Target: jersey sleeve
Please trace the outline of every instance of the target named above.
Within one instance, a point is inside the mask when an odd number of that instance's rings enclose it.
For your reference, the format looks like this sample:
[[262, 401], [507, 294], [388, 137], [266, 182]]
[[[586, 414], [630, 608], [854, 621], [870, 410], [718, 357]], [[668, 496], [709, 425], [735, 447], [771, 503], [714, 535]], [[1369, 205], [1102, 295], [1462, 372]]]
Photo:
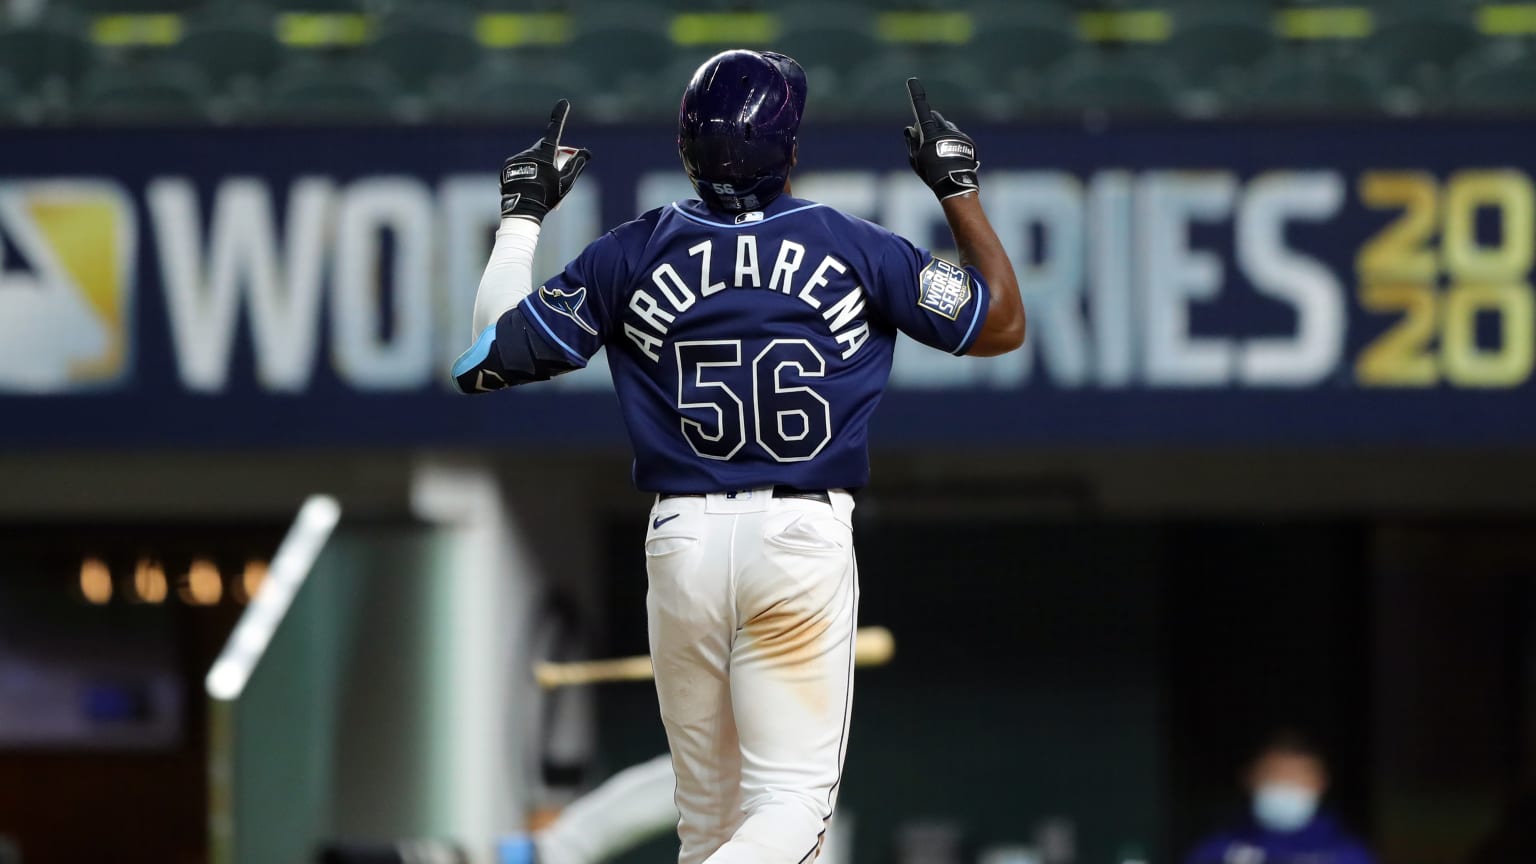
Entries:
[[574, 366], [583, 366], [605, 343], [614, 315], [612, 307], [626, 277], [625, 258], [621, 244], [612, 231], [591, 243], [560, 272], [536, 289], [516, 307], [532, 330], [566, 355]]
[[880, 312], [899, 330], [923, 344], [958, 355], [966, 352], [977, 337], [989, 304], [988, 287], [975, 268], [961, 266], [937, 257], [894, 233], [880, 232], [871, 259], [874, 285], [866, 287]]

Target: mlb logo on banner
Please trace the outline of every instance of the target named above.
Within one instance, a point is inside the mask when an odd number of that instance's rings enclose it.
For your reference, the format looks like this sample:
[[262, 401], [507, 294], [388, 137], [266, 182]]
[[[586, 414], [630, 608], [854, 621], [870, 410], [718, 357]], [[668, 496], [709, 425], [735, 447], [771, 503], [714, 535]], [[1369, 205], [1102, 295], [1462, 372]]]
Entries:
[[127, 377], [130, 363], [134, 264], [138, 253], [135, 214], [130, 200], [119, 186], [108, 181], [86, 180], [0, 182], [0, 392], [40, 394], [96, 390], [117, 386]]

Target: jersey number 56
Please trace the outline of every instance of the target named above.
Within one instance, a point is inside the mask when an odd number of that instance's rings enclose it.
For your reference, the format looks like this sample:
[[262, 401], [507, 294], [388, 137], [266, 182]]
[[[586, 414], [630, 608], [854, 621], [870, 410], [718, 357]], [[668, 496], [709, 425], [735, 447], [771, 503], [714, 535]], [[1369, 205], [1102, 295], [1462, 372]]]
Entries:
[[[674, 345], [678, 369], [678, 407], [685, 415], [680, 422], [683, 436], [700, 457], [726, 461], [736, 456], [749, 439], [748, 411], [742, 395], [750, 396], [751, 436], [756, 445], [780, 463], [812, 460], [832, 438], [830, 403], [809, 386], [795, 381], [826, 376], [826, 361], [813, 345], [805, 339], [774, 339], [753, 357], [748, 371], [743, 369], [743, 340], [682, 341]], [[691, 419], [705, 412], [713, 415], [713, 422]], [[750, 384], [743, 378], [743, 371], [750, 373]]]

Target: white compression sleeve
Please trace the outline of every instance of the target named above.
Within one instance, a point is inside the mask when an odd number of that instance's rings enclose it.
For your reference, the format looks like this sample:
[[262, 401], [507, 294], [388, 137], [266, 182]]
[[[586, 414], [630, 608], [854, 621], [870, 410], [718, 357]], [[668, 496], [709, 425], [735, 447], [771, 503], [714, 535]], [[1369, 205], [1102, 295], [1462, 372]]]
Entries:
[[486, 328], [495, 324], [504, 313], [518, 305], [533, 289], [533, 257], [541, 229], [540, 223], [526, 218], [503, 217], [496, 233], [492, 251], [478, 287], [474, 305], [472, 340], [476, 339]]
[[542, 864], [596, 864], [624, 852], [654, 835], [676, 827], [678, 812], [674, 803], [675, 781], [670, 756], [664, 755], [620, 772], [570, 805], [551, 826], [536, 835], [537, 860]]

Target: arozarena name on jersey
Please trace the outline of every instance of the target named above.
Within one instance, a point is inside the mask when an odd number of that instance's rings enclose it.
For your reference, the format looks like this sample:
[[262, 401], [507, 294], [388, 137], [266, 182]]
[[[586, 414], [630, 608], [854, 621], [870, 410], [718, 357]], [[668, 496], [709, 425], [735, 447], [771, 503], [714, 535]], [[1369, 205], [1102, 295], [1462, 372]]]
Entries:
[[850, 359], [869, 338], [869, 326], [863, 315], [865, 304], [863, 286], [855, 285], [834, 300], [826, 295], [833, 279], [849, 273], [848, 265], [831, 255], [825, 256], [802, 282], [796, 279], [804, 264], [805, 246], [787, 239], [780, 242], [765, 280], [756, 236], [746, 232], [735, 237], [733, 264], [722, 264], [719, 273], [714, 264], [718, 261], [712, 240], [704, 240], [688, 249], [688, 255], [698, 263], [695, 272], [681, 273], [670, 263], [663, 263], [652, 270], [649, 282], [657, 290], [637, 289], [631, 296], [623, 329], [625, 336], [653, 362], [661, 362], [657, 350], [677, 317], [701, 302], [729, 288], [759, 289], [791, 296], [820, 312], [835, 340], [843, 347], [841, 358]]

